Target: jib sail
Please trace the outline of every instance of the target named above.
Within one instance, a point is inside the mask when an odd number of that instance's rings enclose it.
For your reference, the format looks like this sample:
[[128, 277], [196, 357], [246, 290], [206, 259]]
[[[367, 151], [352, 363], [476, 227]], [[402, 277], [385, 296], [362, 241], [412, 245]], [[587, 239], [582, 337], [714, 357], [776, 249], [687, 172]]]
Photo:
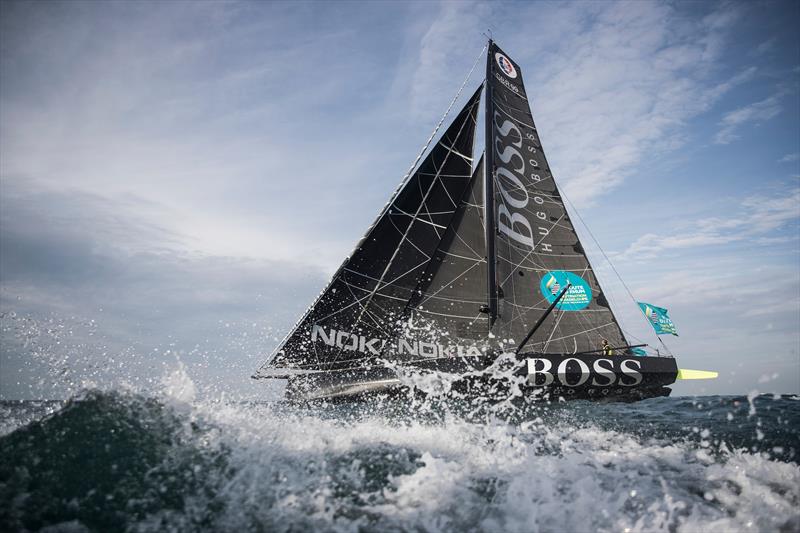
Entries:
[[382, 212], [323, 292], [257, 375], [266, 373], [269, 368], [308, 370], [326, 370], [362, 366], [381, 356], [389, 342], [393, 342], [402, 323], [406, 320], [410, 302], [440, 244], [458, 209], [458, 204], [471, 182], [476, 118], [482, 89], [478, 89], [438, 142]]
[[410, 301], [405, 315], [407, 319], [399, 328], [397, 343], [405, 342], [404, 347], [409, 346], [412, 352], [422, 357], [449, 357], [461, 355], [477, 355], [485, 350], [488, 331], [487, 315], [481, 311], [486, 302], [486, 256], [484, 240], [483, 158], [476, 167], [468, 186], [459, 200], [455, 214]]
[[494, 43], [490, 41], [487, 72], [487, 140], [486, 160], [494, 202], [494, 211], [487, 213], [487, 219], [494, 219], [494, 231], [487, 234], [487, 242], [494, 245], [496, 278], [488, 280], [490, 302], [496, 297], [496, 321], [493, 331], [497, 339], [507, 342], [506, 348], [511, 349], [525, 337], [535, 322], [569, 283], [570, 288], [551, 315], [526, 346], [527, 350], [554, 353], [574, 353], [599, 349], [602, 339], [607, 339], [611, 346], [625, 346], [626, 342], [585, 254], [552, 176], [532, 117], [520, 67]]

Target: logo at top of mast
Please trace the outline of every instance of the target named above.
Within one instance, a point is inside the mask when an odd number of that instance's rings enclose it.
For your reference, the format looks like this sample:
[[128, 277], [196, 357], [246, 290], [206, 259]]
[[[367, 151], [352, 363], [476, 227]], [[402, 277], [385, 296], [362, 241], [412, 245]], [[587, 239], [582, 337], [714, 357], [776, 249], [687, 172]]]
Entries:
[[517, 78], [517, 73], [516, 69], [510, 60], [503, 54], [499, 52], [495, 54], [495, 58], [497, 63], [506, 76], [512, 79]]

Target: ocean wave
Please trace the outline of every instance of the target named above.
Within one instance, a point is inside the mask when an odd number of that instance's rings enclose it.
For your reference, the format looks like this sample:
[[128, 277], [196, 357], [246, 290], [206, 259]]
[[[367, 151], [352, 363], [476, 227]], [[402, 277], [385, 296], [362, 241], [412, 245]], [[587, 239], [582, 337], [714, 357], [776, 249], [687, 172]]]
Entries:
[[755, 415], [747, 398], [657, 399], [629, 405], [578, 402], [528, 405], [511, 417], [490, 413], [466, 417], [440, 404], [426, 411], [416, 402], [403, 409], [386, 410], [375, 404], [331, 405], [304, 408], [278, 403], [242, 403], [195, 400], [191, 386], [181, 379], [166, 380], [164, 395], [90, 390], [39, 416], [0, 438], [0, 530], [35, 530], [46, 527], [75, 531], [235, 531], [654, 531], [691, 532], [701, 530], [748, 531], [796, 531], [800, 525], [800, 468], [796, 462], [798, 410], [790, 399], [761, 396], [754, 399]]

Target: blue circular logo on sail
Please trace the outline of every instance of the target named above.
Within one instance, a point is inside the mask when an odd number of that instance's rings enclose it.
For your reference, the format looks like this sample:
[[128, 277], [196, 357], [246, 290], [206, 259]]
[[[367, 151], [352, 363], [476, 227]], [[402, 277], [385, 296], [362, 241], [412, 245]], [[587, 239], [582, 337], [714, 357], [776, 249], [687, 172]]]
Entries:
[[592, 291], [588, 282], [581, 277], [571, 272], [558, 270], [560, 271], [550, 271], [543, 276], [540, 285], [540, 289], [542, 294], [547, 300], [550, 303], [554, 302], [567, 284], [571, 284], [568, 290], [561, 299], [556, 307], [561, 310], [568, 311], [575, 311], [583, 309], [588, 306], [592, 298]]

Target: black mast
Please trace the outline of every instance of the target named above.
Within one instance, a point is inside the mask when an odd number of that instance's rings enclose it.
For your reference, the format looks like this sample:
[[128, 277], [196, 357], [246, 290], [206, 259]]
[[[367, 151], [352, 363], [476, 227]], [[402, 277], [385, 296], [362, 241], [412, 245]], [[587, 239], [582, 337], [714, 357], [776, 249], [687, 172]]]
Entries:
[[484, 199], [485, 233], [487, 268], [487, 285], [489, 329], [491, 329], [498, 315], [497, 278], [496, 274], [495, 225], [494, 173], [493, 126], [493, 104], [492, 85], [490, 81], [492, 70], [492, 55], [493, 41], [489, 38], [487, 60], [485, 89], [486, 93], [485, 104], [485, 146]]

